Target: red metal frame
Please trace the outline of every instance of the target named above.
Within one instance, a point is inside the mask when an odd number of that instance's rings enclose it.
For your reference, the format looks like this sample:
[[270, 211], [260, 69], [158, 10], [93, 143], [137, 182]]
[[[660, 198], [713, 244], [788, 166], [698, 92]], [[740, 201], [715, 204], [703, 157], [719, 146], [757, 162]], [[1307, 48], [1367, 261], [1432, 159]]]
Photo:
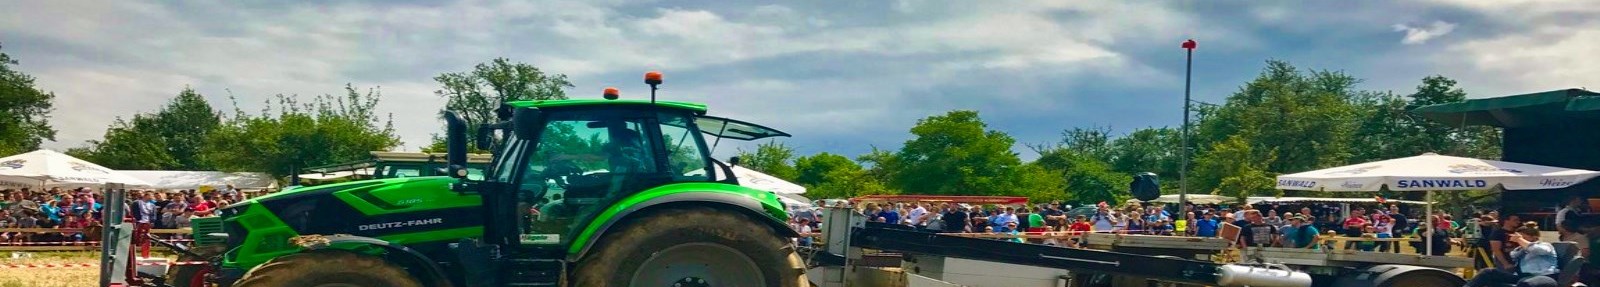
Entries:
[[860, 202], [930, 202], [941, 203], [945, 202], [952, 203], [983, 204], [1024, 205], [1028, 203], [1028, 197], [1006, 196], [950, 196], [928, 195], [869, 195], [851, 198], [850, 201], [859, 203]]

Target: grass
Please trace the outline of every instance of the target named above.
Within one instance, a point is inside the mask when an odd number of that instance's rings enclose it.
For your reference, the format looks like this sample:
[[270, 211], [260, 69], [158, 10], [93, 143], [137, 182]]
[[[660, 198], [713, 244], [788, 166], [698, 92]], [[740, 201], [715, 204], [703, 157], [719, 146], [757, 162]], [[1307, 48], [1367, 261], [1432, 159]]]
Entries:
[[[63, 267], [41, 268], [8, 268], [0, 267], [0, 287], [66, 287], [95, 286], [99, 285], [99, 267]], [[11, 252], [0, 253], [0, 265], [17, 264], [90, 264], [99, 265], [99, 252], [89, 251], [80, 252], [24, 252], [32, 255], [31, 258], [14, 258]]]

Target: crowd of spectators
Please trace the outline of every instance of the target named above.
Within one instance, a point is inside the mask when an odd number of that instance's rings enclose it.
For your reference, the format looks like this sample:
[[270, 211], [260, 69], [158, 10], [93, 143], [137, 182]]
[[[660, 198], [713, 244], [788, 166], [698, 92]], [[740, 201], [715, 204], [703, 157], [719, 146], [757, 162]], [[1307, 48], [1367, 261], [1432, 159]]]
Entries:
[[[980, 205], [958, 203], [895, 202], [891, 203], [868, 203], [858, 206], [858, 211], [870, 221], [905, 225], [934, 232], [1022, 234], [1028, 232], [1063, 232], [1067, 235], [1103, 233], [1217, 237], [1225, 224], [1239, 227], [1236, 246], [1306, 248], [1313, 249], [1332, 248], [1334, 243], [1318, 237], [1339, 236], [1381, 240], [1345, 240], [1345, 249], [1399, 253], [1407, 245], [1412, 252], [1443, 255], [1453, 250], [1465, 252], [1477, 245], [1489, 251], [1488, 238], [1496, 235], [1493, 231], [1484, 232], [1480, 225], [1493, 223], [1500, 215], [1496, 212], [1478, 212], [1460, 219], [1440, 210], [1423, 218], [1421, 212], [1395, 204], [1276, 203], [1229, 205], [1186, 205], [1180, 209], [1160, 204], [1134, 204], [1118, 207], [1102, 204], [1077, 208], [1057, 202], [1024, 206]], [[791, 225], [807, 233], [819, 230], [820, 214], [813, 210], [805, 210], [792, 217]], [[1038, 239], [1004, 238], [1013, 241], [1065, 245], [1072, 245], [1073, 241]], [[1579, 233], [1562, 231], [1569, 241], [1588, 241]], [[1409, 238], [1403, 241], [1383, 240], [1389, 238]], [[1431, 217], [1433, 226], [1426, 224]]]
[[[71, 244], [89, 241], [98, 241], [98, 229], [104, 226], [102, 213], [105, 209], [104, 193], [92, 188], [52, 188], [44, 189], [20, 188], [0, 190], [0, 245], [27, 244], [32, 245]], [[243, 199], [238, 189], [228, 188], [204, 193], [193, 190], [129, 190], [124, 205], [124, 221], [136, 223], [136, 228], [147, 230], [152, 228], [163, 229], [188, 228], [191, 217], [212, 215], [215, 209]], [[64, 232], [37, 232], [36, 229], [64, 229]], [[33, 231], [18, 231], [14, 229], [33, 229]]]

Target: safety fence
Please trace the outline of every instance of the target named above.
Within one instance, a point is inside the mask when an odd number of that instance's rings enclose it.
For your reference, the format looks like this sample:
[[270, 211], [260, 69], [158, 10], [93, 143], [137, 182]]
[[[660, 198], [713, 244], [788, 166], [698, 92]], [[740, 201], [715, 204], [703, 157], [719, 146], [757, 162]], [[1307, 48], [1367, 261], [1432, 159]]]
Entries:
[[[21, 251], [34, 251], [38, 252], [59, 251], [100, 251], [101, 241], [17, 241], [15, 242], [0, 242], [0, 252]], [[82, 228], [0, 228], [0, 234], [25, 234], [70, 233], [84, 233], [88, 229]], [[190, 229], [184, 228], [182, 229], [151, 229], [148, 233], [158, 235], [185, 235], [193, 233]], [[169, 242], [192, 242], [194, 239], [184, 238], [162, 239]], [[158, 244], [151, 248], [165, 248]]]
[[[101, 265], [93, 263], [36, 263], [34, 264], [0, 264], [0, 269], [45, 268], [97, 268]], [[171, 266], [194, 265], [200, 265], [209, 264], [209, 262], [201, 261], [179, 261], [175, 262], [142, 262], [134, 264], [141, 266]]]

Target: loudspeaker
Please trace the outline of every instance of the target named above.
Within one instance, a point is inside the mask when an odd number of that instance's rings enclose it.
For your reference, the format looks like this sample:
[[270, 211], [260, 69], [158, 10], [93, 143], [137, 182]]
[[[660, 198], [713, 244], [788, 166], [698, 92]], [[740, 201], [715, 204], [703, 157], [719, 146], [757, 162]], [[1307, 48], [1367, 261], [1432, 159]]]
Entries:
[[1130, 184], [1130, 193], [1137, 199], [1141, 201], [1148, 201], [1157, 199], [1160, 195], [1159, 177], [1155, 173], [1147, 172], [1135, 174], [1133, 180]]

